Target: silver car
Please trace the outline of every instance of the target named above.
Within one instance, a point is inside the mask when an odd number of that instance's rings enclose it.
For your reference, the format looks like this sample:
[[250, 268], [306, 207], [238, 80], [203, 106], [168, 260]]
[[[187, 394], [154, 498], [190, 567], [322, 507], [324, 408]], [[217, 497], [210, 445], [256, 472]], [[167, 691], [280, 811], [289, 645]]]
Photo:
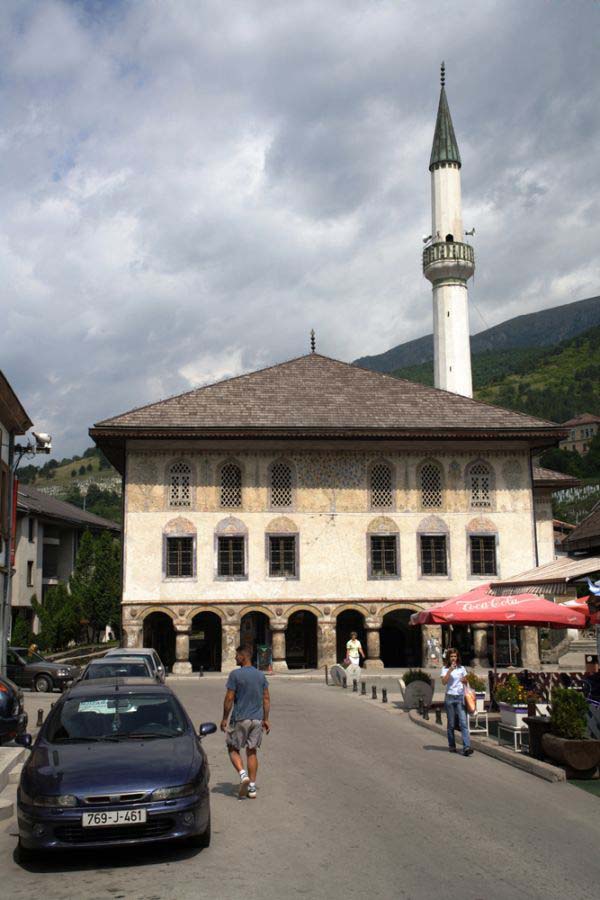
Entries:
[[157, 652], [152, 648], [113, 648], [107, 652], [104, 658], [108, 658], [112, 656], [117, 656], [123, 658], [138, 658], [146, 660], [150, 666], [151, 670], [156, 673], [158, 680], [164, 683], [166, 676], [166, 670]]

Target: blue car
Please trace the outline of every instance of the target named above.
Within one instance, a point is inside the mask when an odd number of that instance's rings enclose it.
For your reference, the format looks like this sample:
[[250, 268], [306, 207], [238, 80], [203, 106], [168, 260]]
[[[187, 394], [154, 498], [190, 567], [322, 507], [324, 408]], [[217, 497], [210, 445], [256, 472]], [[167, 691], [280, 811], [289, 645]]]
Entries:
[[29, 716], [24, 711], [22, 691], [12, 681], [7, 678], [0, 677], [0, 745], [7, 743], [25, 732]]
[[[54, 705], [42, 727], [21, 775], [17, 798], [20, 853], [25, 857], [32, 851], [131, 845], [187, 838], [194, 846], [205, 847], [210, 843], [209, 765], [200, 738], [217, 730], [215, 723], [204, 723], [196, 735], [192, 722], [174, 693], [165, 684], [134, 678], [80, 682], [67, 692]], [[19, 744], [32, 747], [31, 735], [17, 737]]]

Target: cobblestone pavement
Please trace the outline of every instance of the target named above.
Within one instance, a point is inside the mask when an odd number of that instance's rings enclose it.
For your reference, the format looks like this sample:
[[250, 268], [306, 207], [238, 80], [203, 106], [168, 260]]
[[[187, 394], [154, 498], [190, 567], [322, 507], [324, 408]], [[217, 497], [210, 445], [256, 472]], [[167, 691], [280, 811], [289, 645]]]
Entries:
[[[175, 848], [73, 853], [23, 869], [15, 853], [15, 820], [0, 832], [0, 868], [2, 895], [13, 900], [84, 898], [163, 900], [206, 897], [212, 900], [277, 900], [297, 897], [334, 900], [415, 898], [427, 900], [449, 894], [466, 900], [597, 898], [600, 879], [600, 823], [598, 799], [567, 784], [550, 784], [479, 754], [467, 759], [447, 753], [443, 739], [411, 724], [405, 714], [393, 714], [348, 692], [311, 682], [278, 681], [272, 678], [272, 733], [264, 739], [257, 800], [238, 801], [232, 794], [233, 774], [219, 733], [206, 739], [212, 775], [213, 843], [203, 852]], [[195, 722], [220, 719], [224, 679], [172, 682]], [[28, 694], [29, 711], [48, 704], [50, 699]]]

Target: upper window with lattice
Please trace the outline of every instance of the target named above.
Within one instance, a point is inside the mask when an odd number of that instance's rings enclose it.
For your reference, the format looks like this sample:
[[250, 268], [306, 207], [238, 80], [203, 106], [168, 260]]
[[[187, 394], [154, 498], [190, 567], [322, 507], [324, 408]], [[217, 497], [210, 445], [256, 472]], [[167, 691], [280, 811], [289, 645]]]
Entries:
[[370, 492], [371, 490], [371, 507], [375, 509], [391, 509], [393, 505], [392, 482], [392, 473], [390, 467], [386, 464], [381, 463], [374, 466], [371, 471]]
[[421, 503], [424, 508], [438, 508], [442, 506], [442, 479], [440, 467], [434, 463], [428, 463], [423, 465], [420, 471]]
[[169, 470], [169, 505], [173, 507], [190, 507], [192, 503], [191, 470], [190, 465], [182, 461], [172, 464]]
[[290, 467], [283, 463], [275, 463], [271, 469], [271, 507], [292, 507], [292, 473]]
[[242, 503], [242, 477], [240, 468], [234, 464], [227, 464], [222, 467], [221, 472], [220, 503], [222, 508], [232, 508], [241, 507]]
[[489, 467], [484, 463], [475, 463], [470, 470], [470, 480], [471, 506], [479, 508], [487, 508], [491, 507], [491, 473]]

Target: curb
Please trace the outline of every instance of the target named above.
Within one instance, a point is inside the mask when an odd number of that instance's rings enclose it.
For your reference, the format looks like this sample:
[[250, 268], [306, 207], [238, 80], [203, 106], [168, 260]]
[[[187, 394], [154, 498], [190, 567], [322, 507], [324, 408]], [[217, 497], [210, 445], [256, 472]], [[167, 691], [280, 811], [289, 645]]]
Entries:
[[[566, 782], [566, 776], [563, 770], [524, 754], [501, 747], [489, 740], [471, 736], [471, 744], [473, 749], [507, 764], [552, 783]], [[412, 722], [445, 738], [447, 729], [428, 720], [422, 719], [416, 711], [412, 710], [408, 714]]]

